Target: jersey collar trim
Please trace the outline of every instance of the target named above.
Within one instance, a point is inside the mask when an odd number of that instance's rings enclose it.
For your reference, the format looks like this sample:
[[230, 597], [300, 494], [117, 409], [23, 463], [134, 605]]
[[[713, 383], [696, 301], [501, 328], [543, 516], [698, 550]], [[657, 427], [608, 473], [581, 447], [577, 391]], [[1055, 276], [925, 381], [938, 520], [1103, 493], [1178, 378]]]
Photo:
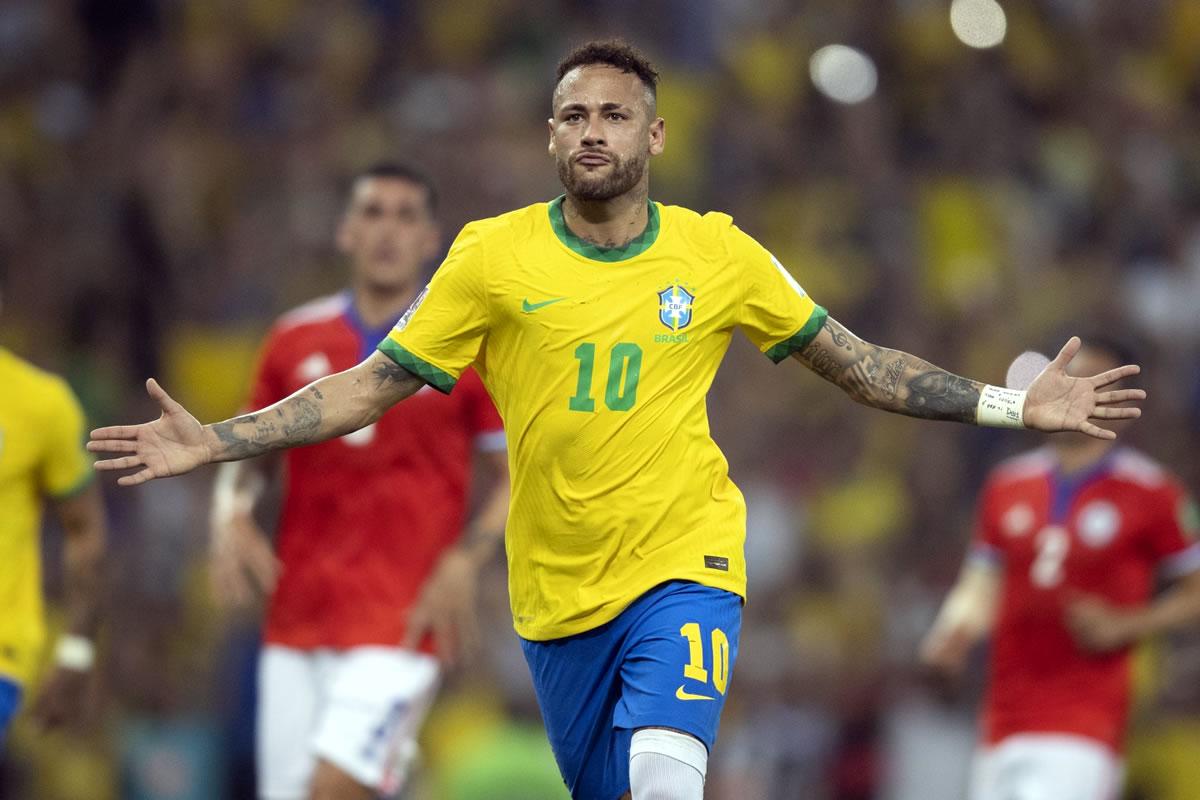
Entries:
[[657, 204], [648, 200], [648, 223], [642, 233], [624, 246], [609, 248], [593, 244], [584, 240], [571, 231], [565, 222], [562, 207], [565, 195], [562, 195], [549, 203], [549, 217], [551, 226], [559, 240], [570, 249], [580, 255], [592, 260], [610, 263], [628, 260], [644, 252], [656, 241], [660, 228], [660, 214]]

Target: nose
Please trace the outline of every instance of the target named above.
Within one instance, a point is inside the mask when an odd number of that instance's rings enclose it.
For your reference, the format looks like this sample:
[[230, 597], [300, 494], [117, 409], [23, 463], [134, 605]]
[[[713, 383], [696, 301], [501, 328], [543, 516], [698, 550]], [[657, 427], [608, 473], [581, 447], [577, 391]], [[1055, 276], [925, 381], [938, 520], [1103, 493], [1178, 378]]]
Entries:
[[606, 142], [604, 136], [602, 122], [600, 118], [596, 117], [591, 117], [582, 135], [581, 144], [586, 147], [592, 147], [603, 146]]

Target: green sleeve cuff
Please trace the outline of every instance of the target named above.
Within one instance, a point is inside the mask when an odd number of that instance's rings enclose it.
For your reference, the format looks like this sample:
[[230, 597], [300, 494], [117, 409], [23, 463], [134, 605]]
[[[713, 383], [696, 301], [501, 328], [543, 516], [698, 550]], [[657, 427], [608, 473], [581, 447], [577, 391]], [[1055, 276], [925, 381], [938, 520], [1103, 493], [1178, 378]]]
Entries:
[[379, 344], [377, 349], [386, 355], [402, 367], [423, 380], [431, 386], [444, 394], [449, 394], [458, 380], [448, 373], [418, 357], [400, 345], [390, 338], [386, 338]]
[[828, 312], [823, 307], [816, 305], [807, 322], [799, 331], [766, 350], [765, 354], [775, 363], [779, 363], [794, 353], [803, 350], [818, 334], [823, 328], [828, 317]]

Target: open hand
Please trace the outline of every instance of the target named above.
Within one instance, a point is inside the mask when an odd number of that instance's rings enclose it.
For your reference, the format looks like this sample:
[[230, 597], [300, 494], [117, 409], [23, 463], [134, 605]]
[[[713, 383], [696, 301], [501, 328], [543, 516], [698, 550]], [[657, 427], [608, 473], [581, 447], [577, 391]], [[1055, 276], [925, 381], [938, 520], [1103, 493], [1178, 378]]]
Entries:
[[142, 468], [137, 472], [119, 477], [118, 484], [124, 486], [134, 486], [156, 478], [180, 475], [211, 461], [210, 455], [200, 422], [164, 391], [153, 378], [146, 382], [147, 393], [161, 406], [162, 414], [158, 420], [138, 425], [105, 427], [93, 430], [87, 448], [90, 452], [130, 454], [96, 462], [95, 468], [104, 471]]
[[1140, 389], [1127, 389], [1099, 391], [1104, 387], [1140, 372], [1140, 367], [1135, 365], [1121, 366], [1091, 377], [1072, 377], [1067, 372], [1067, 367], [1083, 344], [1078, 337], [1072, 337], [1061, 350], [1057, 357], [1046, 366], [1029, 387], [1023, 413], [1024, 425], [1029, 428], [1048, 432], [1077, 431], [1099, 439], [1116, 439], [1116, 432], [1095, 425], [1092, 420], [1135, 419], [1142, 413], [1138, 407], [1122, 407], [1116, 404], [1145, 399], [1146, 393]]

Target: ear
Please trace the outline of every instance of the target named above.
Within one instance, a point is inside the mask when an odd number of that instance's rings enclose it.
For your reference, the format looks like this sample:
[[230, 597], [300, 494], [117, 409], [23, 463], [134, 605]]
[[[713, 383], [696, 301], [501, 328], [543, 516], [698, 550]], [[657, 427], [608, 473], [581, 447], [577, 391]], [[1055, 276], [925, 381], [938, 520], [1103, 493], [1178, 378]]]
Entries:
[[554, 131], [555, 129], [554, 120], [551, 118], [547, 120], [547, 127], [549, 136], [548, 149], [548, 153], [552, 158], [556, 156], [556, 147], [554, 137]]
[[657, 117], [649, 127], [649, 151], [650, 155], [655, 156], [659, 155], [664, 151], [665, 143], [665, 120], [661, 117]]

